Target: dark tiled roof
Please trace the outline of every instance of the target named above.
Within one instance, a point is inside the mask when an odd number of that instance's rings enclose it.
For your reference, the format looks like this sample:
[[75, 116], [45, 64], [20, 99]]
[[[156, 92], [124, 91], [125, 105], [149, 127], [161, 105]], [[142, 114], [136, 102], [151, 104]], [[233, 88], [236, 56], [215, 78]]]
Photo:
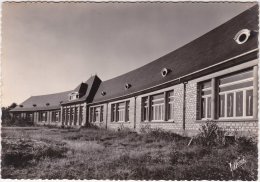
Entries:
[[[253, 36], [252, 35], [246, 43], [239, 45], [233, 39], [238, 32], [243, 29], [256, 30], [258, 31], [258, 5], [256, 5], [227, 22], [197, 39], [174, 51], [144, 66], [112, 79], [102, 82], [94, 98], [93, 102], [99, 102], [126, 95], [172, 80], [177, 79], [183, 76], [221, 62], [225, 60], [257, 48], [258, 47], [257, 36], [256, 32]], [[161, 72], [162, 68], [167, 68], [172, 71], [165, 77], [162, 77]], [[128, 89], [124, 88], [126, 83], [132, 86]], [[106, 92], [106, 95], [101, 95], [102, 91]]]
[[[60, 104], [61, 100], [63, 102], [68, 99], [68, 94], [72, 91], [65, 91], [67, 92], [63, 92], [52, 94], [46, 95], [32, 96], [19, 105], [15, 108], [10, 111], [30, 111], [43, 110], [47, 110], [58, 109], [60, 108]], [[21, 104], [24, 107], [20, 107]], [[46, 104], [48, 103], [49, 105], [47, 106]], [[33, 105], [35, 105], [36, 104], [35, 108]]]
[[93, 92], [96, 92], [97, 87], [99, 86], [101, 81], [98, 76], [94, 75], [96, 76], [92, 76], [84, 83], [82, 83], [73, 90], [74, 91], [80, 92], [84, 94], [82, 97], [81, 95], [79, 99], [77, 99], [69, 101], [68, 100], [63, 102], [62, 105], [66, 104], [70, 104], [84, 101], [91, 102], [93, 98]]

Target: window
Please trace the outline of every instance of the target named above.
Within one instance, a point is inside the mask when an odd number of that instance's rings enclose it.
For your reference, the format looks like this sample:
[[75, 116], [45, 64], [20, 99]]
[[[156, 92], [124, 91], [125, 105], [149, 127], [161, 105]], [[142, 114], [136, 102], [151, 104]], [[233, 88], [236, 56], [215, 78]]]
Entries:
[[116, 112], [117, 114], [116, 110], [116, 106], [117, 105], [113, 104], [111, 106], [111, 122], [115, 122], [116, 120]]
[[200, 84], [201, 97], [200, 102], [200, 113], [201, 119], [210, 119], [211, 117], [211, 106], [212, 94], [212, 90], [211, 81], [207, 81]]
[[65, 120], [65, 111], [66, 111], [63, 107], [62, 112], [62, 122], [66, 121]]
[[75, 111], [74, 109], [75, 113], [74, 122], [76, 124], [78, 120], [78, 107], [75, 107]]
[[74, 117], [74, 108], [71, 107], [70, 110], [70, 122], [72, 122]]
[[252, 117], [253, 115], [253, 70], [248, 70], [250, 71], [246, 71], [221, 78], [218, 81], [219, 89], [218, 87], [219, 95], [219, 102], [218, 100], [219, 106], [219, 118], [227, 118]]
[[151, 113], [152, 121], [163, 121], [164, 119], [164, 93], [160, 94], [152, 96], [151, 97]]
[[51, 121], [54, 122], [58, 122], [59, 120], [59, 111], [54, 111], [53, 110], [52, 115]]
[[80, 109], [79, 114], [79, 124], [81, 124], [83, 120], [83, 114], [84, 116], [83, 111], [84, 113], [83, 108], [83, 106], [80, 106], [79, 109]]
[[126, 114], [125, 121], [129, 121], [129, 116], [130, 104], [129, 106], [130, 102], [131, 101], [126, 101]]
[[90, 122], [103, 122], [103, 106], [99, 106], [95, 107], [91, 107], [90, 110]]
[[148, 103], [148, 97], [143, 97], [142, 100], [142, 121], [148, 121], [149, 120], [149, 116]]
[[69, 94], [69, 100], [74, 100], [79, 98], [79, 93], [77, 92], [73, 92]]
[[33, 113], [26, 113], [26, 118], [27, 120], [32, 122], [33, 120]]
[[172, 90], [170, 91], [168, 91], [154, 95], [150, 96], [143, 97], [142, 100], [141, 105], [142, 111], [141, 109], [142, 115], [142, 121], [173, 121], [174, 119], [174, 91]]
[[167, 119], [169, 120], [173, 120], [174, 118], [174, 93], [173, 91], [169, 91], [168, 93], [167, 91]]
[[39, 112], [39, 121], [42, 122], [46, 122], [47, 120], [47, 112], [41, 111], [43, 112]]
[[67, 108], [66, 111], [67, 115], [66, 119], [66, 123], [68, 123], [70, 119], [70, 108]]
[[116, 103], [111, 105], [111, 122], [125, 122], [129, 121], [129, 107], [130, 101], [123, 101], [125, 102]]

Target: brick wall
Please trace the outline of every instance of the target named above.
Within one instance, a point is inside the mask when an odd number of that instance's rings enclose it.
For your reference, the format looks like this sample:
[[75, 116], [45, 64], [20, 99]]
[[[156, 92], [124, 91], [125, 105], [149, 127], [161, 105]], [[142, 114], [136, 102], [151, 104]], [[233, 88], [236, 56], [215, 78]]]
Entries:
[[110, 129], [116, 130], [120, 129], [127, 128], [134, 130], [134, 124], [135, 118], [134, 120], [135, 110], [135, 98], [133, 97], [128, 99], [118, 101], [121, 102], [126, 101], [130, 101], [129, 104], [129, 121], [127, 122], [111, 122], [112, 117], [111, 116], [111, 105], [119, 102], [114, 102], [108, 103], [108, 107], [107, 122], [107, 128]]
[[[176, 133], [181, 134], [183, 134], [183, 93], [184, 89], [183, 84], [179, 84], [168, 88], [153, 92], [149, 93], [150, 94], [141, 95], [136, 98], [136, 131], [141, 131], [143, 127], [144, 128], [152, 128], [150, 129], [160, 128], [164, 130], [169, 130]], [[142, 117], [141, 110], [141, 103], [142, 97], [156, 94], [161, 93], [167, 91], [171, 91], [169, 90], [174, 90], [174, 121], [156, 122], [142, 122], [141, 117]]]

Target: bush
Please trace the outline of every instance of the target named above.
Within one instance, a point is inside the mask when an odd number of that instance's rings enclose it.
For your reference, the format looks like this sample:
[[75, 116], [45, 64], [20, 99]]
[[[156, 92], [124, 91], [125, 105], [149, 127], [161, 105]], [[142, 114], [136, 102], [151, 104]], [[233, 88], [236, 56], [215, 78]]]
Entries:
[[206, 123], [201, 126], [199, 134], [195, 137], [195, 141], [200, 144], [204, 146], [217, 146], [217, 145], [221, 146], [225, 144], [225, 131], [214, 122], [210, 121], [207, 121]]
[[236, 143], [238, 146], [238, 152], [244, 153], [248, 152], [257, 151], [257, 143], [253, 140], [254, 139], [250, 137], [246, 137], [242, 136], [244, 137], [240, 137], [236, 139]]

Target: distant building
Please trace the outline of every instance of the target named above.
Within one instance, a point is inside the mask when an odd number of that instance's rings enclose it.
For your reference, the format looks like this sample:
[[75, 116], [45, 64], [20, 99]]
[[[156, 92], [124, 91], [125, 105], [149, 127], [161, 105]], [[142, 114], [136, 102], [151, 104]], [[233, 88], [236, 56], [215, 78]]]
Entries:
[[39, 125], [81, 126], [91, 123], [98, 126], [110, 129], [125, 127], [138, 131], [142, 128], [161, 128], [181, 134], [193, 135], [197, 133], [200, 125], [207, 120], [212, 120], [216, 122], [222, 127], [230, 131], [257, 133], [258, 129], [258, 4], [220, 26], [182, 47], [146, 65], [110, 80], [102, 81], [96, 75], [91, 77], [84, 83], [79, 84], [74, 90], [60, 93], [30, 97], [11, 111], [14, 117], [21, 117], [29, 119]]

